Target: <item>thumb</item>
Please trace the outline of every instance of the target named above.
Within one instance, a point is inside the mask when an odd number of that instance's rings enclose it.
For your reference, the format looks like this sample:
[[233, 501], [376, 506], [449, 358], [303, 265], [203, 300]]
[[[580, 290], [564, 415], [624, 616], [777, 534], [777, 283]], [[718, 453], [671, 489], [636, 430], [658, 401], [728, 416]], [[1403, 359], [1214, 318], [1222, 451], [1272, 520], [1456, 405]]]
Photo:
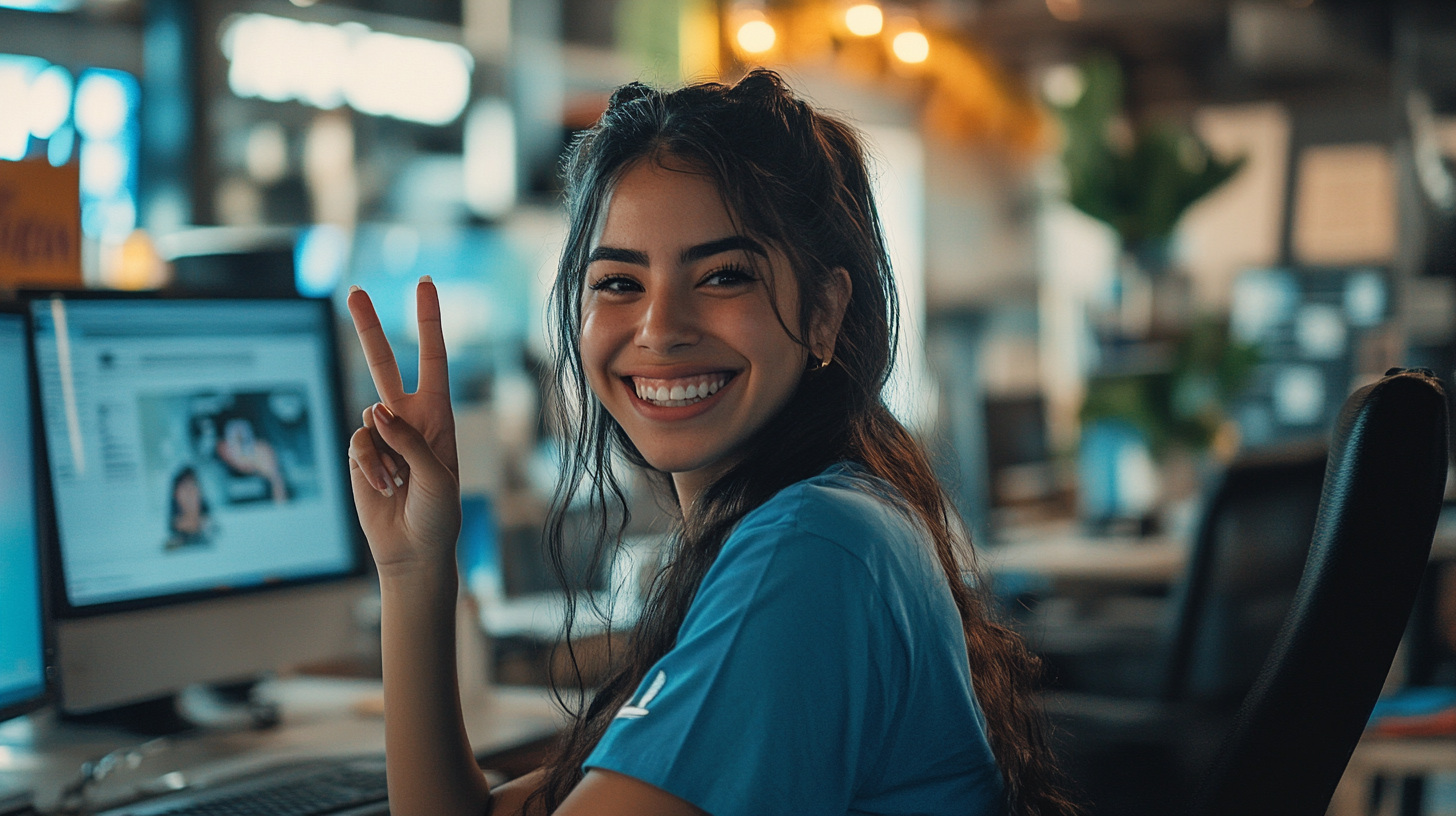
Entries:
[[424, 437], [406, 421], [395, 414], [382, 403], [376, 403], [371, 409], [375, 423], [375, 430], [387, 445], [401, 456], [411, 470], [439, 475], [445, 468]]

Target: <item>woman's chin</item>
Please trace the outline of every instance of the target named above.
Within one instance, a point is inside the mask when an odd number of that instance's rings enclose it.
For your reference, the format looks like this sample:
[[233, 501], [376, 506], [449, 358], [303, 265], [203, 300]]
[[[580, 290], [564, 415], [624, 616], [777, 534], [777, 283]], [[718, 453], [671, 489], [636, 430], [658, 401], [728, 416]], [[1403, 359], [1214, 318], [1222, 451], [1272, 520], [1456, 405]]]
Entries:
[[679, 454], [665, 452], [660, 456], [645, 455], [644, 457], [654, 469], [668, 474], [676, 479], [686, 476], [701, 480], [705, 477], [710, 480], [728, 469], [731, 465], [730, 456], [707, 456], [685, 457]]

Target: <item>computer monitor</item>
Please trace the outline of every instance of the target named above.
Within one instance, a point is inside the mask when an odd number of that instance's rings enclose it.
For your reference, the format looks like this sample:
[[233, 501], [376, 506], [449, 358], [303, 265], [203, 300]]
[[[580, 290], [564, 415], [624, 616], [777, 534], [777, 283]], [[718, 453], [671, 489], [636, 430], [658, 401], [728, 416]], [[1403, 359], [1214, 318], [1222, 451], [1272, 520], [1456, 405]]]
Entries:
[[302, 299], [209, 300], [66, 295], [37, 296], [31, 303], [35, 352], [57, 527], [56, 641], [61, 705], [66, 712], [83, 713], [165, 697], [190, 684], [241, 682], [270, 670], [347, 654], [356, 643], [353, 609], [367, 587], [363, 547], [349, 491], [332, 314], [328, 302]]
[[37, 709], [48, 700], [47, 635], [43, 603], [42, 560], [40, 550], [37, 475], [34, 448], [35, 437], [32, 419], [33, 396], [28, 347], [28, 327], [25, 313], [0, 311], [0, 473], [4, 474], [5, 489], [0, 491], [0, 721]]

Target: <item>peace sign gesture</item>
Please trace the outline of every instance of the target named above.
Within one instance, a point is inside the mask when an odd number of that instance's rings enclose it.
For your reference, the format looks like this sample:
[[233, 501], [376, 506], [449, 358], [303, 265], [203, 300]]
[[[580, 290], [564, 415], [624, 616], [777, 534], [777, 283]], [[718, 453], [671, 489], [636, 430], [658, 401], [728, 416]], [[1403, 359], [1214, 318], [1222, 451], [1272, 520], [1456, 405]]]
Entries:
[[397, 362], [369, 297], [361, 288], [352, 287], [347, 302], [374, 383], [382, 401], [363, 411], [363, 426], [351, 436], [349, 453], [352, 488], [361, 523], [381, 573], [452, 564], [460, 525], [459, 469], [453, 415], [450, 403], [446, 351], [442, 332], [438, 291], [428, 276], [420, 278], [416, 294], [419, 335], [419, 383], [415, 393], [405, 393]]

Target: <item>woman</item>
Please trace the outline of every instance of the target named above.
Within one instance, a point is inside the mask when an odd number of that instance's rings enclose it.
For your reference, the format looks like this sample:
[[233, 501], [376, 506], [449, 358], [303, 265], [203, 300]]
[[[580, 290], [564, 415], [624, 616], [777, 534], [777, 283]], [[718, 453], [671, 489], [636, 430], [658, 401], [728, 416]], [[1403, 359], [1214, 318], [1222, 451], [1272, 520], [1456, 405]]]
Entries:
[[188, 465], [178, 471], [172, 482], [169, 524], [169, 535], [164, 548], [169, 551], [207, 543], [213, 529], [209, 506], [203, 493], [198, 475], [194, 467]]
[[366, 294], [352, 291], [348, 302], [383, 402], [367, 411], [350, 451], [355, 497], [381, 573], [389, 772], [393, 812], [494, 814], [967, 813], [1061, 814], [1074, 811], [1059, 788], [1028, 692], [1036, 665], [1013, 634], [989, 621], [963, 544], [923, 453], [879, 399], [891, 362], [895, 297], [861, 146], [852, 129], [795, 99], [772, 72], [755, 71], [734, 86], [703, 84], [664, 94], [636, 83], [617, 90], [600, 122], [575, 143], [565, 171], [571, 225], [552, 300], [558, 327], [559, 402], [569, 451], [547, 539], [560, 564], [566, 508], [584, 492], [591, 497], [598, 543], [612, 543], [627, 520], [611, 462], [619, 455], [659, 479], [682, 513], [671, 551], [616, 671], [572, 723], [548, 767], [491, 792], [475, 767], [461, 726], [453, 660], [454, 543], [459, 521], [456, 463], [437, 296], [427, 277], [419, 287], [420, 389], [407, 395]]

